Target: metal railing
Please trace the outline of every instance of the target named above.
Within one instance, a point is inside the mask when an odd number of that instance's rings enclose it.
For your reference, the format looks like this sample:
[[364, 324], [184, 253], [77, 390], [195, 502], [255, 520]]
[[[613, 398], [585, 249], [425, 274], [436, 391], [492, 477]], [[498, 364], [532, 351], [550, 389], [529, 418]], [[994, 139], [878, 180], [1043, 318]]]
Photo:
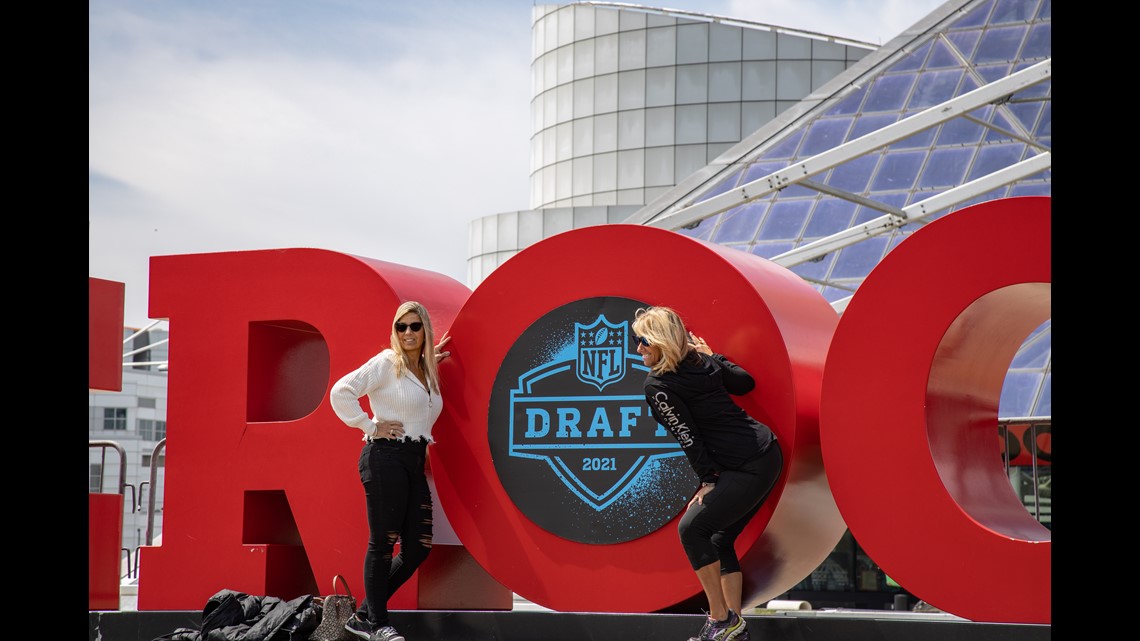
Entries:
[[[1003, 458], [1006, 475], [1009, 476], [1012, 461], [1017, 455], [1011, 454], [1015, 443], [1019, 449], [1024, 445], [1030, 456], [1031, 479], [1033, 490], [1033, 513], [1036, 520], [1041, 521], [1040, 474], [1041, 454], [1037, 439], [1040, 434], [1051, 433], [1051, 416], [1040, 417], [1018, 417], [999, 419], [999, 428], [1004, 438], [1005, 451]], [[1014, 426], [1027, 426], [1027, 437], [1015, 442], [1016, 438], [1009, 429]], [[1046, 460], [1052, 458], [1047, 456]]]

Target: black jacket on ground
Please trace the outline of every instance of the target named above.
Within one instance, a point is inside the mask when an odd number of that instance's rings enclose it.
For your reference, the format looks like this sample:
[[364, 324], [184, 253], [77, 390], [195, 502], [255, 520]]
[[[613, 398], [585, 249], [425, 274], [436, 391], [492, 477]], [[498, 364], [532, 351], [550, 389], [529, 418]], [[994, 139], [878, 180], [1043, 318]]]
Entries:
[[755, 388], [755, 381], [747, 371], [720, 354], [707, 355], [694, 351], [680, 363], [675, 371], [660, 375], [648, 374], [644, 386], [646, 399], [657, 422], [671, 431], [702, 482], [716, 482], [719, 471], [736, 469], [765, 452], [775, 437], [768, 427], [750, 416], [734, 402], [730, 395], [743, 395]]
[[254, 596], [224, 588], [211, 597], [204, 608], [201, 630], [180, 628], [171, 633], [158, 637], [152, 641], [305, 641], [316, 628], [320, 620], [320, 608], [314, 601], [313, 595], [304, 595], [288, 601], [276, 597]]

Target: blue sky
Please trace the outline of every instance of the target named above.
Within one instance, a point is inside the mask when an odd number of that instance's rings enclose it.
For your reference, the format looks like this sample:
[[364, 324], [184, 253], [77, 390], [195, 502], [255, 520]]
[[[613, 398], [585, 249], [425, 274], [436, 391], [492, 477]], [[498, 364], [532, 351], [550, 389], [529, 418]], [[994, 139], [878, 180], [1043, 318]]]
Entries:
[[[89, 276], [126, 283], [125, 325], [141, 328], [150, 322], [147, 306], [150, 256], [313, 246], [428, 269], [465, 282], [469, 221], [487, 215], [529, 208], [531, 0], [193, 0], [90, 0], [89, 5]], [[884, 44], [944, 3], [940, 0], [674, 0], [664, 7], [726, 16]]]

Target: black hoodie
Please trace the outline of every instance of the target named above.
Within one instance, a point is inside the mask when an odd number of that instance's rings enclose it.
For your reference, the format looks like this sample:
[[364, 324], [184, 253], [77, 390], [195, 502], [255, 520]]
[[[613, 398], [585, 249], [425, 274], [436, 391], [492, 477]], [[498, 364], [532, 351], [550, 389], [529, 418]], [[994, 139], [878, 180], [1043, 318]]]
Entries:
[[651, 373], [647, 376], [644, 387], [646, 399], [657, 422], [671, 431], [702, 483], [715, 483], [720, 471], [736, 469], [765, 452], [775, 438], [770, 429], [750, 416], [734, 402], [730, 395], [743, 395], [755, 388], [755, 381], [748, 372], [720, 354], [707, 355], [694, 351], [680, 363], [675, 371], [657, 375]]

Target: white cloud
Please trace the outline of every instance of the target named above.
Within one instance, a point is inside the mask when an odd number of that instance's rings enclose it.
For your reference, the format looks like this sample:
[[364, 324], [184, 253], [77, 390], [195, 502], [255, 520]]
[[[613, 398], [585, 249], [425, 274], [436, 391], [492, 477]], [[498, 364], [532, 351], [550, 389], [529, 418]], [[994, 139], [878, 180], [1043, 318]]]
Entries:
[[[153, 2], [146, 0], [93, 0], [89, 5], [89, 276], [126, 283], [125, 324], [139, 328], [147, 323], [149, 257], [159, 255], [292, 247], [316, 247], [431, 269], [465, 283], [468, 223], [481, 216], [527, 208], [529, 195], [531, 0], [386, 2], [327, 0], [301, 3]], [[690, 3], [689, 9], [866, 39], [890, 39], [938, 5], [930, 0], [796, 1]]]

